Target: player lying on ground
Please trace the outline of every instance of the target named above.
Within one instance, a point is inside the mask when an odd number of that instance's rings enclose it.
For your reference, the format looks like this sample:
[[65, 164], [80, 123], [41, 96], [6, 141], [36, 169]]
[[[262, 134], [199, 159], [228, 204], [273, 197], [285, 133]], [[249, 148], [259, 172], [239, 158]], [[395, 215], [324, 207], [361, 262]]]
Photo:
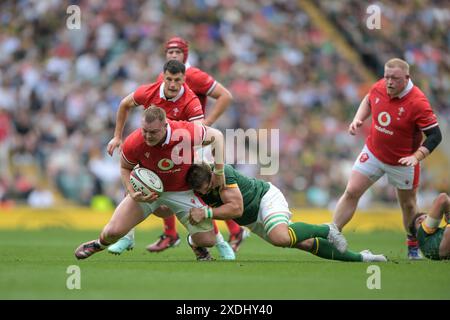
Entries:
[[189, 218], [191, 224], [195, 225], [211, 218], [221, 220], [232, 219], [240, 225], [245, 226], [262, 238], [275, 246], [296, 248], [310, 252], [322, 258], [346, 261], [388, 261], [383, 255], [376, 255], [367, 250], [357, 253], [347, 250], [347, 242], [334, 224], [313, 225], [301, 222], [291, 223], [291, 214], [288, 204], [280, 190], [270, 183], [257, 179], [244, 176], [229, 165], [225, 165], [225, 187], [216, 187], [216, 179], [210, 165], [204, 163], [191, 165], [186, 178], [189, 185], [196, 193], [200, 195], [204, 202], [213, 207], [197, 208], [191, 208]]
[[[417, 236], [419, 247], [423, 255], [429, 259], [438, 260], [450, 259], [450, 198], [446, 193], [441, 193], [434, 201], [430, 212], [428, 215], [424, 213], [418, 213], [414, 218], [410, 226], [411, 233]], [[441, 222], [443, 217], [444, 217], [447, 226], [439, 228]]]

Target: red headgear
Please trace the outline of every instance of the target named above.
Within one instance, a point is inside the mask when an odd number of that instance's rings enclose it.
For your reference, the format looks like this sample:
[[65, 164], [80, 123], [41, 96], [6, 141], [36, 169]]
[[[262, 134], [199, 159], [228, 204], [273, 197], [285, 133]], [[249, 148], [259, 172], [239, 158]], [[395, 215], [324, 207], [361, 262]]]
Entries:
[[165, 47], [165, 49], [166, 51], [173, 48], [179, 48], [183, 53], [184, 54], [183, 63], [186, 63], [188, 57], [189, 47], [188, 42], [185, 40], [179, 37], [173, 37], [167, 41]]

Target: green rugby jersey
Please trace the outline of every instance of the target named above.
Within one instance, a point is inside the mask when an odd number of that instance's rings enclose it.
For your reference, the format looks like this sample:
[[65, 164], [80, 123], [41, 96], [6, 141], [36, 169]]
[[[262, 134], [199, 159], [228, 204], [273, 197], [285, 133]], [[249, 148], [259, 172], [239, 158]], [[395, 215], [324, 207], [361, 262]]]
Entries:
[[430, 234], [426, 233], [424, 229], [422, 223], [419, 227], [417, 234], [417, 239], [419, 243], [419, 247], [424, 256], [430, 259], [435, 260], [440, 260], [439, 251], [440, 244], [442, 240], [445, 228], [438, 228], [434, 233]]
[[[270, 187], [269, 183], [262, 180], [244, 176], [236, 170], [230, 165], [224, 165], [225, 179], [225, 183], [227, 187], [239, 187], [241, 193], [243, 198], [244, 211], [241, 217], [233, 219], [235, 221], [240, 225], [247, 225], [256, 221], [262, 197], [266, 194]], [[218, 188], [212, 190], [207, 194], [200, 197], [206, 202], [205, 203], [212, 207], [218, 207], [223, 205]]]

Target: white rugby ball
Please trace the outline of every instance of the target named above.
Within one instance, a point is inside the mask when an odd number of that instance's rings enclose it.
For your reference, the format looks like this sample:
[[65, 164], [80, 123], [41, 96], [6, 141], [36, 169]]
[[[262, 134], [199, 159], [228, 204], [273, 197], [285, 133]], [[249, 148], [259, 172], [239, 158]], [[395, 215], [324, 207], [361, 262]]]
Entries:
[[143, 194], [148, 195], [152, 192], [155, 192], [159, 194], [163, 192], [164, 190], [162, 181], [157, 174], [150, 170], [145, 168], [136, 168], [131, 171], [130, 177], [130, 182], [132, 186], [135, 191], [141, 191]]

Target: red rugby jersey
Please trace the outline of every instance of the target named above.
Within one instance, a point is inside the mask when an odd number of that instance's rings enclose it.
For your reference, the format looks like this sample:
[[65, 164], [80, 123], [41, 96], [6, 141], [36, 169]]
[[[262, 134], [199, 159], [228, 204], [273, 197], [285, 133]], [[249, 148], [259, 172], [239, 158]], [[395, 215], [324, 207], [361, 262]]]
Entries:
[[369, 102], [371, 110], [372, 120], [369, 136], [367, 138], [366, 143], [370, 151], [381, 161], [387, 164], [394, 165], [399, 165], [398, 161], [400, 158], [412, 155], [418, 148], [421, 144], [423, 138], [422, 131], [426, 130], [438, 125], [437, 118], [432, 109], [424, 93], [410, 81], [404, 90], [398, 97], [392, 98], [388, 96], [385, 83], [385, 79], [381, 79], [373, 85], [369, 92]]
[[175, 120], [193, 121], [203, 119], [204, 115], [200, 101], [194, 92], [184, 83], [178, 95], [171, 99], [166, 99], [164, 95], [164, 85], [163, 81], [158, 81], [154, 83], [142, 85], [137, 88], [133, 95], [133, 98], [137, 105], [143, 105], [146, 109], [152, 104], [164, 109], [168, 119]]
[[[195, 67], [187, 66], [186, 69], [186, 83], [192, 91], [196, 94], [199, 99], [202, 106], [203, 113], [205, 113], [205, 109], [207, 104], [207, 97], [214, 89], [217, 83], [217, 82], [212, 76], [205, 72]], [[163, 72], [158, 77], [158, 81], [163, 79]]]
[[159, 176], [163, 183], [164, 191], [185, 191], [190, 189], [186, 182], [186, 175], [193, 161], [194, 153], [194, 146], [201, 145], [204, 140], [206, 133], [205, 127], [191, 122], [167, 120], [168, 126], [166, 139], [162, 145], [152, 146], [147, 145], [145, 141], [140, 128], [132, 132], [125, 140], [122, 147], [122, 156], [126, 162], [133, 166], [139, 164], [139, 166], [153, 171]]

